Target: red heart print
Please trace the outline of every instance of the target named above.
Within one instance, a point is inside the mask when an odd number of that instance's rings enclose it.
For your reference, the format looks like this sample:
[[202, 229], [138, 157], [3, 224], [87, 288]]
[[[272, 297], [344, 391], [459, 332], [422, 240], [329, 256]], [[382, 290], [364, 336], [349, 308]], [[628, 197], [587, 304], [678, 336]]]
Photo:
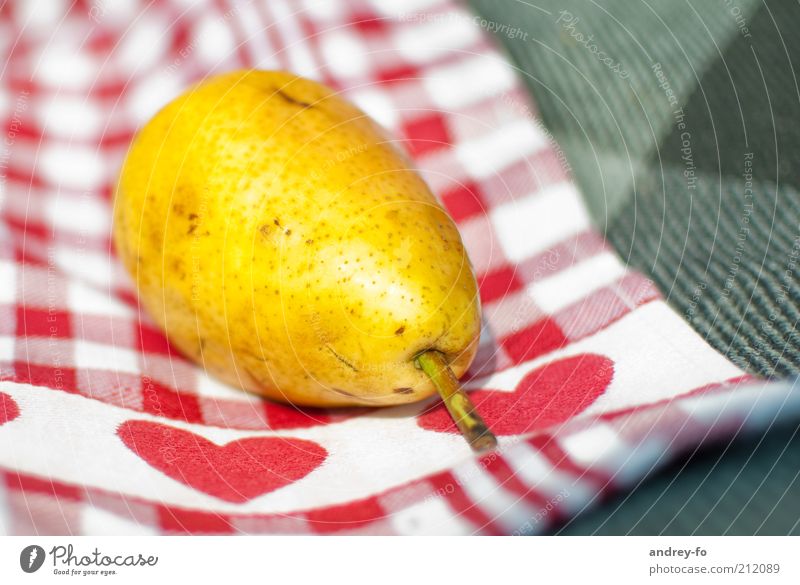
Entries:
[[0, 425], [2, 425], [13, 420], [19, 416], [19, 408], [15, 400], [9, 395], [4, 393], [0, 393]]
[[[604, 392], [613, 377], [614, 365], [613, 361], [603, 356], [592, 354], [582, 354], [549, 363], [526, 374], [512, 393], [486, 389], [480, 389], [469, 393], [478, 411], [496, 435], [517, 435], [561, 423], [585, 410]], [[458, 432], [444, 405], [439, 405], [418, 417], [418, 425], [423, 429], [441, 432]]]
[[128, 420], [121, 425], [116, 432], [125, 445], [150, 465], [171, 478], [212, 496], [234, 503], [241, 503], [290, 484], [304, 477], [321, 465], [327, 457], [327, 451], [316, 443], [302, 439], [278, 437], [241, 439], [220, 446], [196, 434], [162, 424], [139, 420]]

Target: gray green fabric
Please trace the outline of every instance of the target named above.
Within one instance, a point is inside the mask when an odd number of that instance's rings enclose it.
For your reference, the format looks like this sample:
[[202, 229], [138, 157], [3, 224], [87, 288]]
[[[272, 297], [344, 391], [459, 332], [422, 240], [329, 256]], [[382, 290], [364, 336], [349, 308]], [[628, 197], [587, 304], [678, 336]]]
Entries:
[[800, 3], [787, 1], [725, 0], [701, 1], [647, 0], [544, 0], [534, 3], [511, 0], [473, 0], [474, 7], [489, 21], [520, 27], [526, 35], [499, 36], [530, 88], [546, 125], [564, 150], [596, 223], [626, 261], [653, 278], [667, 299], [716, 349], [750, 372], [767, 377], [784, 377], [800, 373], [800, 352], [796, 328], [800, 310], [800, 198], [800, 131], [800, 92], [793, 66], [800, 60]]
[[[628, 263], [651, 277], [672, 306], [716, 349], [750, 372], [767, 377], [788, 377], [800, 374], [800, 348], [797, 331], [800, 305], [800, 91], [796, 68], [800, 63], [800, 4], [794, 0], [471, 0], [472, 5], [497, 31], [504, 24], [522, 31], [514, 35], [498, 35], [529, 88], [545, 123], [565, 153], [596, 224]], [[787, 428], [701, 453], [657, 475], [632, 492], [568, 523], [559, 534], [799, 534], [800, 513], [800, 428]]]

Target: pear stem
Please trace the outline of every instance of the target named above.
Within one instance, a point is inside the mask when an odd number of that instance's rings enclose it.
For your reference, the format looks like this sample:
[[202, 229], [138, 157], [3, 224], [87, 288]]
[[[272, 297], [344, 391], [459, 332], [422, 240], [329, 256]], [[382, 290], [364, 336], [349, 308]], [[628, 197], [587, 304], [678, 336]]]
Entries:
[[429, 350], [417, 356], [416, 361], [418, 365], [432, 381], [457, 427], [474, 451], [479, 452], [487, 451], [497, 447], [497, 439], [477, 412], [473, 403], [460, 385], [442, 353], [433, 350]]

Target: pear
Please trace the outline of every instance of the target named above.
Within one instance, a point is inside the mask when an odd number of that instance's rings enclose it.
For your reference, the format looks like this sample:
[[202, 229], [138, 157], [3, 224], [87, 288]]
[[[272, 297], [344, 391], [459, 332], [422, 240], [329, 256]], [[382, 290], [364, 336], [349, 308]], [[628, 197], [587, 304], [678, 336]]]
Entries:
[[466, 371], [475, 356], [480, 332], [480, 309], [475, 278], [456, 226], [384, 130], [359, 109], [319, 83], [284, 72], [251, 70], [224, 74], [195, 85], [156, 114], [136, 136], [124, 163], [115, 195], [114, 240], [118, 254], [134, 279], [143, 306], [164, 331], [174, 346], [222, 381], [276, 400], [311, 406], [395, 405], [422, 400]]

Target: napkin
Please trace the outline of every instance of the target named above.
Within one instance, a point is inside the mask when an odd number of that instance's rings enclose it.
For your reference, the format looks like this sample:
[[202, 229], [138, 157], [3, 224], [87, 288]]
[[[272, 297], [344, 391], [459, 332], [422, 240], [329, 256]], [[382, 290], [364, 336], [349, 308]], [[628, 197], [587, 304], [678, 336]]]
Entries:
[[[756, 381], [708, 345], [663, 300], [654, 283], [622, 262], [593, 227], [562, 151], [542, 124], [512, 65], [491, 43], [481, 20], [451, 0], [291, 2], [287, 0], [96, 2], [10, 2], [0, 12], [0, 51], [4, 53], [0, 108], [6, 134], [0, 146], [0, 242], [0, 530], [12, 534], [310, 533], [321, 534], [523, 534], [543, 532], [600, 501], [608, 493], [632, 488], [652, 471], [690, 449], [799, 414], [800, 401], [791, 384]], [[300, 409], [263, 400], [220, 383], [176, 352], [142, 309], [110, 243], [112, 194], [119, 167], [135, 131], [180, 91], [210, 75], [240, 68], [285, 69], [330, 85], [365, 110], [395, 136], [458, 225], [479, 282], [484, 321], [480, 350], [464, 384], [501, 443], [493, 454], [474, 456], [437, 400], [383, 410]]]

